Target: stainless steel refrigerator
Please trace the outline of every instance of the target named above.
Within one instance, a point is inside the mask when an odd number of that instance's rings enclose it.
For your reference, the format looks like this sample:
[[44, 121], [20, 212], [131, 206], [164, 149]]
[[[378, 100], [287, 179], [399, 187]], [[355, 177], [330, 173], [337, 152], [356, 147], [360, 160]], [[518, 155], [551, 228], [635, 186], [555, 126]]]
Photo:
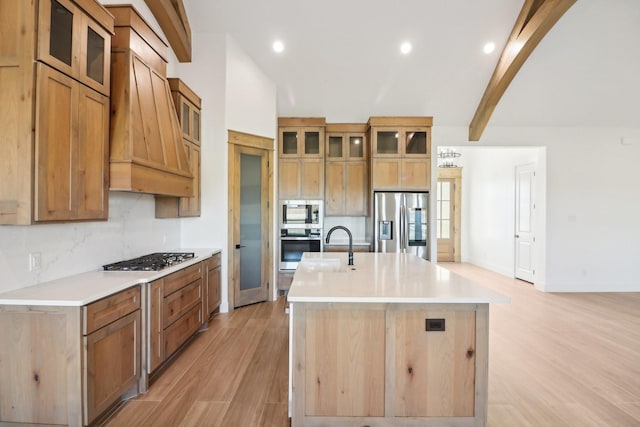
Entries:
[[428, 209], [429, 192], [374, 192], [374, 252], [412, 253], [427, 260], [429, 259]]

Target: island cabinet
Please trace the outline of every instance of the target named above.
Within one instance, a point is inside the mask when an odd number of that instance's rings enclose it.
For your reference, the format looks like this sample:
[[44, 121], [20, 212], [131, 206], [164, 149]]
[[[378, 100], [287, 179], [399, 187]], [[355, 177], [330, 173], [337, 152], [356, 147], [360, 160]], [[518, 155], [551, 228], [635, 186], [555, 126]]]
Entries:
[[366, 216], [368, 212], [368, 153], [366, 131], [366, 124], [327, 124], [326, 131], [325, 164], [325, 216]]
[[377, 426], [438, 426], [445, 422], [453, 426], [483, 425], [486, 415], [486, 331], [479, 330], [487, 324], [487, 308], [480, 305], [430, 304], [400, 304], [293, 303], [293, 360], [294, 424], [300, 426], [330, 424], [334, 426], [368, 425]]
[[488, 382], [488, 325], [489, 303], [508, 302], [506, 297], [411, 254], [377, 253], [354, 253], [353, 266], [347, 266], [347, 253], [304, 253], [298, 266], [287, 296], [290, 310], [290, 412], [294, 426], [354, 426], [393, 427], [486, 426]]
[[430, 190], [431, 160], [431, 133], [432, 117], [371, 117], [368, 122], [370, 127], [371, 151], [372, 160], [371, 165], [371, 185], [374, 190]]
[[279, 132], [279, 199], [324, 199], [324, 154], [325, 118], [278, 118]]
[[202, 302], [203, 290], [203, 263], [198, 263], [147, 284], [149, 297], [148, 324], [149, 348], [147, 364], [148, 373], [152, 374], [182, 346], [203, 325], [203, 306]]
[[155, 204], [156, 218], [200, 217], [201, 209], [201, 98], [179, 78], [169, 78], [168, 82], [171, 89], [171, 93], [182, 131], [182, 137], [187, 157], [193, 176], [193, 196], [177, 198], [176, 197], [156, 196]]
[[86, 220], [106, 220], [108, 216], [108, 184], [110, 61], [111, 36], [114, 32], [114, 19], [96, 0], [43, 0], [27, 2], [20, 0], [0, 1], [0, 79], [2, 86], [0, 93], [0, 217], [0, 224], [30, 224], [36, 222]]
[[72, 426], [88, 425], [123, 396], [136, 394], [139, 390], [141, 374], [141, 286], [135, 286], [84, 306], [0, 306], [0, 422], [67, 425]]

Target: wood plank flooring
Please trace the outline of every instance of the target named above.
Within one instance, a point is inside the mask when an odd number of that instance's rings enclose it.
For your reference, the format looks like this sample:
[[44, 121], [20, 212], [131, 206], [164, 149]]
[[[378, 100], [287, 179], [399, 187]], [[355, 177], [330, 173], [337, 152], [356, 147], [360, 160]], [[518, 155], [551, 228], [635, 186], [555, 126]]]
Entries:
[[[494, 427], [535, 426], [640, 426], [640, 293], [543, 293], [534, 289], [532, 285], [466, 264], [444, 263], [440, 265], [509, 296], [512, 303], [492, 305], [490, 311], [489, 392], [488, 425]], [[226, 427], [289, 426], [287, 415], [288, 321], [282, 300], [245, 307], [228, 314], [218, 314], [209, 325], [156, 381], [147, 393], [127, 402], [105, 422], [105, 426], [221, 426]]]

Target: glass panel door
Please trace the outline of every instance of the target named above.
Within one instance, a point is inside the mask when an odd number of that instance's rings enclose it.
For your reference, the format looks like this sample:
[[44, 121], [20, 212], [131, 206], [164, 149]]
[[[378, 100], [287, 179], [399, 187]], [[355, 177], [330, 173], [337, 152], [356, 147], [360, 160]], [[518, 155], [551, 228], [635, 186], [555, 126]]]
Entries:
[[53, 57], [70, 66], [72, 63], [72, 49], [73, 21], [74, 17], [73, 13], [57, 1], [53, 0], [51, 5], [50, 28], [50, 39], [49, 54]]
[[95, 31], [91, 27], [87, 27], [87, 55], [86, 62], [87, 76], [100, 84], [104, 84], [104, 66], [105, 60], [104, 56], [105, 50], [105, 41], [102, 36]]
[[240, 291], [262, 287], [262, 281], [262, 213], [261, 203], [262, 185], [261, 181], [262, 173], [262, 161], [261, 156], [241, 153], [240, 158], [240, 283]]
[[427, 136], [426, 131], [407, 131], [405, 135], [406, 139], [405, 154], [412, 154], [423, 155], [427, 154]]

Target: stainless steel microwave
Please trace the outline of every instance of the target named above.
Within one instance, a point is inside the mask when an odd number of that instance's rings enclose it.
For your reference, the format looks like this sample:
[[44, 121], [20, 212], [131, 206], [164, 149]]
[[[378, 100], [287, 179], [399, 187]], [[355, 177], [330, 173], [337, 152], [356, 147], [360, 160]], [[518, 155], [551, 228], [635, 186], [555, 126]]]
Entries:
[[323, 202], [320, 200], [287, 200], [282, 201], [281, 218], [281, 228], [322, 228], [322, 210]]

